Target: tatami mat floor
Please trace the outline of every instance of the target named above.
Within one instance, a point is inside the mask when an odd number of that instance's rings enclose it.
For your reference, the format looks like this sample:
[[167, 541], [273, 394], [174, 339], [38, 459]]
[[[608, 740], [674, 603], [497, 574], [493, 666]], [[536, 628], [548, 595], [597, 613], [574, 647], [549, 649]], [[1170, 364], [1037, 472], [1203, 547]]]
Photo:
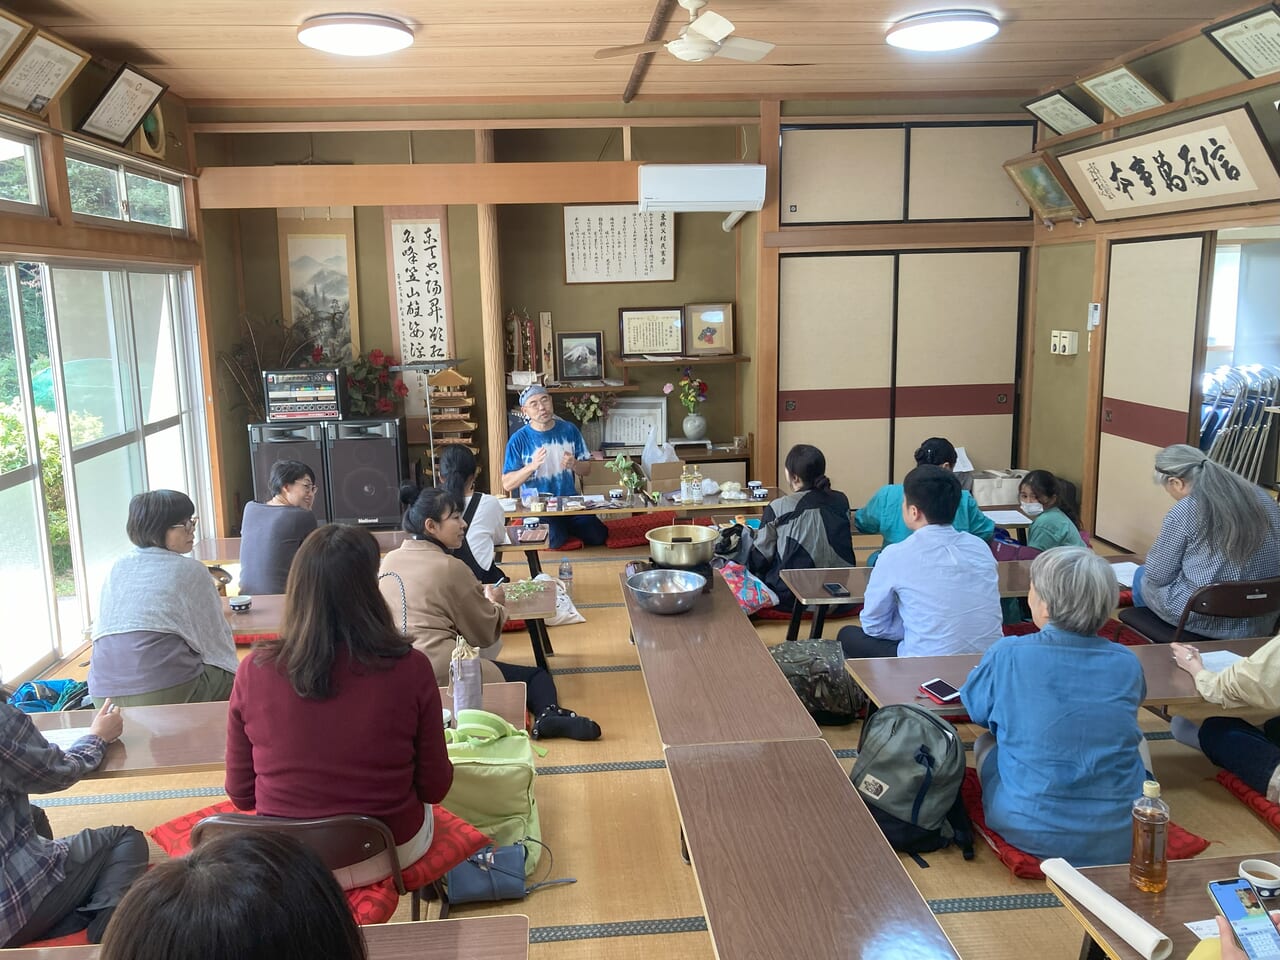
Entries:
[[[554, 874], [578, 878], [576, 884], [545, 889], [520, 902], [454, 907], [454, 916], [520, 912], [531, 917], [533, 960], [640, 960], [710, 960], [713, 955], [692, 870], [680, 860], [676, 811], [658, 737], [628, 627], [619, 578], [624, 560], [644, 553], [601, 549], [573, 552], [574, 596], [587, 622], [551, 630], [557, 655], [552, 660], [562, 703], [598, 720], [605, 734], [599, 742], [547, 741], [537, 791], [544, 839], [554, 853]], [[1073, 960], [1079, 955], [1080, 929], [1040, 882], [1015, 879], [984, 846], [966, 863], [955, 849], [929, 855], [927, 870], [904, 858], [905, 867], [963, 957], [986, 960]], [[58, 833], [111, 823], [130, 823], [145, 829], [223, 798], [219, 774], [91, 781], [42, 800]], [[1177, 823], [1214, 841], [1209, 854], [1222, 855], [1278, 849], [1277, 838], [1212, 780], [1213, 768], [1203, 757], [1165, 738], [1151, 741], [1153, 758]], [[843, 751], [856, 746], [860, 725], [823, 728], [832, 748]], [[526, 634], [505, 635], [503, 659], [533, 663]], [[769, 645], [784, 640], [786, 623], [760, 622], [759, 633]], [[1152, 734], [1167, 733], [1167, 723], [1145, 714], [1141, 725]], [[876, 883], [876, 877], [850, 878], [855, 903], [857, 885]], [[526, 574], [523, 561], [507, 565], [516, 578]], [[406, 897], [395, 919], [410, 919]], [[544, 560], [549, 570], [560, 560], [557, 554]], [[962, 734], [971, 741], [976, 731], [964, 727]]]

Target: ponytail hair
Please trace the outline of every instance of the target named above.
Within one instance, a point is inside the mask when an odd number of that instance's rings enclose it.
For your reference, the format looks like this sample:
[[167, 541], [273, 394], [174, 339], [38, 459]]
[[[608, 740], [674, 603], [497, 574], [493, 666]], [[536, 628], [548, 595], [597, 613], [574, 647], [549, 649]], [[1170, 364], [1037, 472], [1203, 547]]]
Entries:
[[466, 487], [478, 471], [478, 462], [476, 457], [468, 447], [462, 444], [449, 444], [439, 455], [436, 462], [441, 487], [454, 495], [459, 501], [464, 502], [466, 498]]
[[949, 440], [939, 437], [933, 437], [924, 441], [914, 453], [914, 458], [917, 465], [954, 466], [958, 459], [957, 450]]
[[817, 447], [806, 444], [797, 444], [790, 449], [784, 462], [785, 469], [802, 484], [802, 488], [807, 490], [828, 491], [831, 487], [830, 479], [825, 475], [826, 464], [825, 457]]
[[426, 487], [419, 490], [414, 484], [406, 484], [401, 487], [401, 503], [407, 505], [402, 521], [402, 530], [419, 537], [424, 534], [425, 521], [429, 519], [439, 523], [452, 513], [463, 513], [463, 506], [461, 500], [448, 490], [440, 487]]
[[1270, 529], [1269, 519], [1253, 485], [1234, 472], [1212, 461], [1201, 450], [1186, 444], [1176, 444], [1159, 451], [1155, 457], [1155, 480], [1163, 484], [1172, 479], [1181, 479], [1187, 486], [1197, 508], [1197, 538], [1212, 545], [1235, 563], [1243, 564], [1263, 546]]
[[1056, 499], [1056, 506], [1073, 524], [1077, 529], [1081, 529], [1078, 501], [1075, 485], [1066, 479], [1056, 477], [1052, 472], [1045, 470], [1032, 470], [1021, 479], [1019, 487], [1028, 487], [1038, 499]]

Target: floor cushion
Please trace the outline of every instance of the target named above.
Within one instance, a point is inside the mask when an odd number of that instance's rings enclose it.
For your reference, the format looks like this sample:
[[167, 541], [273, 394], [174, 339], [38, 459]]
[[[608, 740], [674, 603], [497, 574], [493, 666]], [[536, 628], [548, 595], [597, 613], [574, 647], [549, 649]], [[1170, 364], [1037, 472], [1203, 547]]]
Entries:
[[1005, 636], [1023, 636], [1039, 632], [1039, 627], [1032, 622], [1025, 621], [1020, 623], [1006, 624], [1002, 625], [1002, 634]]
[[1215, 777], [1224, 787], [1274, 830], [1280, 832], [1280, 807], [1267, 800], [1265, 796], [1252, 789], [1233, 773], [1222, 769]]
[[1131, 646], [1139, 646], [1148, 645], [1152, 642], [1149, 638], [1116, 619], [1110, 617], [1099, 631], [1098, 635], [1103, 638], [1122, 645]]
[[1121, 588], [1119, 592], [1119, 597], [1117, 606], [1121, 608], [1133, 607], [1133, 597], [1131, 588]]
[[[1017, 877], [1027, 879], [1044, 879], [1040, 868], [1041, 859], [1017, 848], [987, 826], [983, 809], [981, 784], [975, 768], [967, 768], [961, 788], [962, 799], [976, 833], [986, 841], [1003, 864]], [[1207, 848], [1209, 841], [1182, 828], [1171, 822], [1167, 833], [1167, 851], [1169, 859], [1179, 860], [1192, 858]]]
[[[72, 934], [43, 940], [31, 941], [23, 945], [23, 949], [31, 949], [88, 945], [89, 941], [87, 928]], [[1, 958], [4, 953], [0, 953]]]
[[663, 511], [616, 518], [605, 522], [607, 530], [606, 547], [617, 549], [649, 545], [645, 535], [648, 531], [658, 527], [672, 525], [675, 521], [675, 511]]
[[502, 629], [503, 633], [524, 631], [527, 625], [525, 620], [521, 619], [515, 619], [506, 621]]
[[[443, 877], [446, 872], [492, 841], [470, 824], [436, 804], [433, 808], [434, 830], [431, 846], [419, 860], [401, 871], [407, 890], [420, 889]], [[387, 878], [369, 886], [347, 891], [347, 899], [358, 924], [385, 923], [398, 908], [399, 894], [392, 879]], [[191, 851], [190, 834], [195, 824], [213, 814], [241, 812], [228, 800], [175, 818], [147, 832], [170, 857], [182, 856]]]
[[[756, 612], [753, 616], [765, 620], [773, 620], [790, 621], [792, 613], [774, 608], [765, 608]], [[848, 619], [859, 615], [862, 610], [862, 604], [855, 604], [847, 612], [835, 613], [829, 611], [826, 617], [827, 621]], [[807, 610], [802, 616], [802, 620], [813, 620], [813, 610]]]
[[236, 646], [249, 646], [257, 642], [262, 641], [277, 640], [280, 636], [275, 633], [261, 633], [257, 634], [235, 634], [233, 638]]

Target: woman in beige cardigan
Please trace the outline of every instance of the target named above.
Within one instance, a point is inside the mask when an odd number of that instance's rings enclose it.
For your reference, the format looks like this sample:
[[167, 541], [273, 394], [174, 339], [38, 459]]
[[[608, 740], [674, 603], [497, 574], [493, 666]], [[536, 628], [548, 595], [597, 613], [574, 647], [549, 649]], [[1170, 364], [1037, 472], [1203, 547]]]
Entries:
[[[506, 618], [502, 586], [479, 583], [468, 565], [448, 553], [462, 545], [466, 528], [461, 504], [454, 495], [442, 489], [409, 487], [402, 498], [413, 500], [404, 514], [403, 529], [413, 536], [383, 558], [380, 572], [397, 574], [404, 586], [408, 634], [414, 646], [430, 658], [438, 683], [447, 685], [451, 655], [458, 635], [482, 650], [499, 642]], [[596, 723], [560, 707], [553, 678], [545, 669], [482, 659], [481, 668], [484, 682], [518, 681], [527, 684], [527, 706], [534, 717], [533, 736], [542, 738], [565, 737], [582, 740], [599, 739], [600, 729]], [[401, 607], [400, 585], [393, 576], [380, 580], [380, 589], [394, 613]]]

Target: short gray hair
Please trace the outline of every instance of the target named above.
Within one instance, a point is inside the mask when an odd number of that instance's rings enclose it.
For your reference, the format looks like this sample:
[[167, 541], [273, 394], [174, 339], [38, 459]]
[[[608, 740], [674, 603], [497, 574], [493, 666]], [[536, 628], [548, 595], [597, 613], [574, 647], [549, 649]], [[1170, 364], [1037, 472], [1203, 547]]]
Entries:
[[1068, 632], [1088, 636], [1096, 635], [1118, 604], [1119, 590], [1117, 578], [1106, 560], [1085, 547], [1057, 547], [1039, 554], [1032, 562], [1030, 580], [1038, 595], [1047, 605], [1050, 623]]

